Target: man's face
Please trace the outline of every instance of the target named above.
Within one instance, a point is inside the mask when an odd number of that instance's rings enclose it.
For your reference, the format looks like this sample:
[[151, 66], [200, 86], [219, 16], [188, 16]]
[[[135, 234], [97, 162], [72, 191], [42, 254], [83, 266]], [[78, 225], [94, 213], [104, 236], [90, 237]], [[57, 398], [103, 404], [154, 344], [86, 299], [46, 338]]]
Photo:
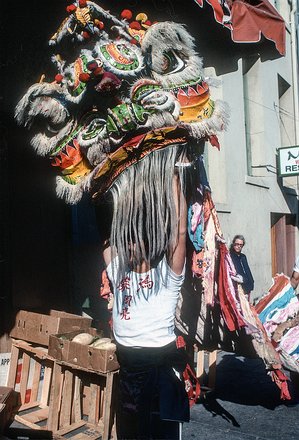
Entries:
[[237, 254], [240, 254], [244, 245], [244, 244], [243, 240], [239, 239], [236, 239], [234, 242], [233, 246], [234, 250]]

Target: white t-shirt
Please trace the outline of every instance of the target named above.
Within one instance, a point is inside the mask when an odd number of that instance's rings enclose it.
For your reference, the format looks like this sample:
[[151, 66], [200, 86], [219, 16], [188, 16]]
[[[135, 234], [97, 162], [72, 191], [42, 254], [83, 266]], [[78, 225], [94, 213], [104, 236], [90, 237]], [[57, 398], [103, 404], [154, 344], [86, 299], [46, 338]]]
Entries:
[[185, 269], [181, 275], [177, 275], [170, 269], [165, 257], [161, 260], [157, 266], [144, 273], [139, 273], [131, 271], [127, 273], [123, 279], [118, 283], [115, 282], [115, 276], [118, 271], [118, 256], [107, 267], [108, 276], [113, 286], [114, 294], [113, 317], [113, 326], [114, 336], [117, 342], [125, 346], [132, 347], [160, 347], [168, 344], [174, 341], [176, 337], [174, 331], [174, 321], [175, 311], [182, 283], [183, 285]]
[[293, 271], [298, 272], [299, 274], [299, 255], [296, 260], [295, 265], [293, 269]]

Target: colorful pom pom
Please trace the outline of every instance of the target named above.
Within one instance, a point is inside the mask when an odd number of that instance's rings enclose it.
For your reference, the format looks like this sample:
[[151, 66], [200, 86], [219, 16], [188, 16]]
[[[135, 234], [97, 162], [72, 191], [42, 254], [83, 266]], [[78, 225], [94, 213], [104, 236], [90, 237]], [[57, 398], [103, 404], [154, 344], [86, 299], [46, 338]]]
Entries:
[[67, 6], [66, 11], [70, 14], [75, 12], [77, 8], [74, 4]]
[[63, 75], [59, 74], [56, 74], [55, 79], [55, 80], [57, 83], [61, 83], [63, 79]]
[[105, 28], [103, 27], [105, 27], [103, 22], [97, 19], [96, 20], [95, 18], [94, 23], [96, 26], [97, 27], [101, 30]]
[[87, 5], [87, 1], [85, 0], [79, 0], [79, 7], [81, 8], [85, 8]]
[[95, 61], [91, 61], [87, 63], [87, 66], [88, 70], [93, 71], [98, 67], [98, 63]]
[[133, 15], [132, 12], [128, 9], [124, 9], [121, 13], [121, 17], [122, 19], [131, 20]]
[[152, 24], [150, 20], [146, 20], [143, 24], [147, 26], [151, 26]]
[[90, 35], [87, 31], [83, 31], [82, 34], [83, 38], [86, 40], [90, 39]]
[[146, 21], [148, 18], [146, 14], [144, 13], [140, 13], [136, 16], [136, 20], [142, 22], [142, 23]]
[[139, 23], [140, 22], [134, 21], [130, 23], [129, 26], [131, 29], [140, 30], [141, 28], [141, 24]]
[[79, 79], [80, 81], [86, 83], [90, 80], [90, 75], [87, 73], [83, 73], [85, 72], [81, 73], [80, 72]]
[[130, 41], [131, 44], [135, 45], [139, 44], [138, 43], [137, 39], [133, 38], [131, 38]]

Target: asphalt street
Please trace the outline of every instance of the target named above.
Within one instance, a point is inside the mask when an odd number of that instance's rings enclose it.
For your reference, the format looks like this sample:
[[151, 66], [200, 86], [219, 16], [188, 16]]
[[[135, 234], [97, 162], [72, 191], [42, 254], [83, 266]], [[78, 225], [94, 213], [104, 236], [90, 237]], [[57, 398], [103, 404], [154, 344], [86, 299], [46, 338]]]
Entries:
[[221, 352], [218, 357], [216, 375], [216, 385], [214, 390], [206, 394], [191, 410], [191, 422], [183, 425], [183, 440], [199, 439], [206, 440], [299, 440], [299, 402], [296, 406], [295, 401], [288, 403], [280, 400], [280, 391], [267, 374], [263, 362], [259, 359], [246, 358], [227, 353]]

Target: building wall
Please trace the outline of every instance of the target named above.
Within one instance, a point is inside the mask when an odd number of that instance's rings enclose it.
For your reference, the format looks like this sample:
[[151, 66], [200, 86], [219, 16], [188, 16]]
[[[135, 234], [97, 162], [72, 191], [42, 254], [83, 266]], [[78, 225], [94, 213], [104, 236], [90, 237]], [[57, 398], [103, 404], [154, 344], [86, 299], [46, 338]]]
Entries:
[[[240, 58], [237, 70], [221, 76], [222, 84], [218, 89], [212, 89], [212, 96], [229, 102], [231, 112], [229, 129], [221, 137], [221, 152], [209, 146], [206, 161], [211, 187], [225, 238], [229, 245], [235, 234], [243, 234], [247, 242], [244, 251], [248, 258], [255, 280], [255, 289], [253, 297], [257, 297], [266, 292], [271, 284], [272, 275], [276, 268], [290, 275], [295, 255], [298, 250], [298, 228], [294, 226], [287, 226], [296, 232], [282, 237], [281, 229], [277, 230], [276, 239], [280, 244], [276, 246], [271, 241], [271, 227], [282, 217], [284, 224], [290, 220], [296, 224], [298, 184], [298, 178], [278, 179], [276, 172], [276, 149], [282, 146], [297, 145], [295, 126], [298, 122], [294, 114], [294, 96], [291, 41], [291, 33], [287, 30], [287, 49], [286, 56], [277, 60], [261, 62], [260, 58]], [[283, 258], [278, 258], [275, 265], [272, 257], [277, 247], [277, 253], [283, 253]], [[211, 69], [207, 69], [207, 76], [214, 73]]]

